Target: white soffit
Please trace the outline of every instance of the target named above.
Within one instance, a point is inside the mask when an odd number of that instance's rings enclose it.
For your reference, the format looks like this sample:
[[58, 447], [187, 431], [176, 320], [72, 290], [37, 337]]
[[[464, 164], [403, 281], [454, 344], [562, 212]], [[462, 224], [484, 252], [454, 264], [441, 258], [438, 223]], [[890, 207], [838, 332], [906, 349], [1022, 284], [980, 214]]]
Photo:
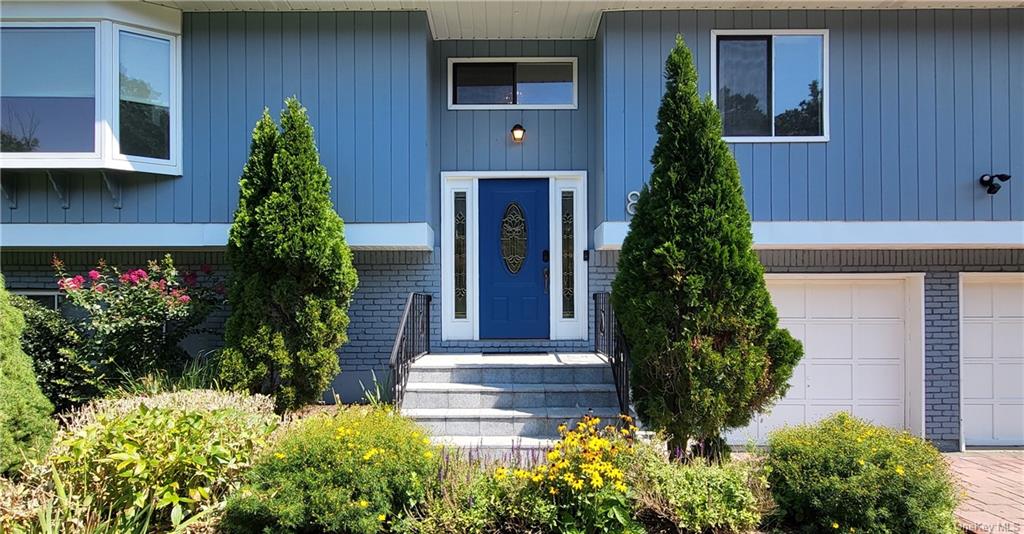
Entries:
[[945, 8], [1024, 8], [1024, 0], [972, 0], [960, 1], [938, 0], [710, 0], [518, 0], [140, 0], [186, 11], [426, 11], [434, 38], [439, 40], [462, 39], [594, 39], [603, 11], [691, 9], [721, 9], [725, 10], [760, 9], [922, 9]]

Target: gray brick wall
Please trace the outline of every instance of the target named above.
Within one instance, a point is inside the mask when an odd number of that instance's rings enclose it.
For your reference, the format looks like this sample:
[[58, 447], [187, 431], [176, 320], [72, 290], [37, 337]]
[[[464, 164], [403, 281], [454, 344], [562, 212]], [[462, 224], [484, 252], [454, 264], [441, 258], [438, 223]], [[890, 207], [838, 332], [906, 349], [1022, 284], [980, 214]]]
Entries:
[[[959, 437], [959, 371], [958, 272], [1024, 270], [1024, 249], [982, 249], [974, 250], [772, 250], [758, 251], [767, 272], [804, 272], [808, 273], [925, 272], [925, 359], [926, 435], [943, 449], [956, 448]], [[360, 382], [369, 386], [374, 373], [384, 379], [394, 335], [407, 294], [415, 290], [435, 295], [432, 307], [432, 334], [434, 351], [470, 352], [485, 351], [590, 350], [591, 341], [476, 341], [442, 342], [440, 335], [440, 256], [438, 252], [365, 251], [354, 254], [361, 281], [350, 312], [349, 343], [339, 352], [343, 371], [334, 386], [345, 400], [354, 400], [361, 394]], [[53, 252], [2, 251], [0, 266], [10, 288], [34, 289], [55, 287], [50, 264]], [[85, 272], [100, 256], [117, 265], [140, 266], [163, 253], [156, 251], [66, 251], [58, 253], [72, 271]], [[590, 292], [608, 291], [615, 274], [618, 252], [592, 251], [588, 267]], [[227, 272], [222, 252], [175, 251], [176, 263], [183, 269], [198, 270], [204, 264], [214, 266], [216, 280]], [[221, 310], [205, 325], [214, 332], [188, 342], [192, 349], [210, 349], [220, 343], [216, 332], [228, 312]], [[592, 317], [592, 299], [588, 299]]]

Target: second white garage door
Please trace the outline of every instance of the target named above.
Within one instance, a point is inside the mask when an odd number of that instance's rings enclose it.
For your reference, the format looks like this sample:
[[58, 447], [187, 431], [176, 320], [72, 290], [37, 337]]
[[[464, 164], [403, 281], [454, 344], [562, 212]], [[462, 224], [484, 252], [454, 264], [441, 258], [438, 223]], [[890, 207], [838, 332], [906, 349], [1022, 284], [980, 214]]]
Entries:
[[962, 301], [960, 330], [962, 382], [962, 426], [965, 445], [998, 446], [1024, 446], [1024, 275], [963, 274], [961, 290]]
[[770, 413], [757, 417], [749, 427], [730, 433], [729, 441], [740, 445], [751, 440], [763, 443], [771, 430], [784, 426], [814, 422], [839, 411], [845, 411], [880, 424], [902, 429], [919, 429], [920, 410], [912, 409], [920, 403], [921, 376], [920, 357], [920, 279], [867, 277], [863, 278], [796, 278], [786, 277], [768, 277], [768, 288], [779, 313], [780, 325], [803, 343], [806, 355], [794, 372], [787, 395], [774, 406]]

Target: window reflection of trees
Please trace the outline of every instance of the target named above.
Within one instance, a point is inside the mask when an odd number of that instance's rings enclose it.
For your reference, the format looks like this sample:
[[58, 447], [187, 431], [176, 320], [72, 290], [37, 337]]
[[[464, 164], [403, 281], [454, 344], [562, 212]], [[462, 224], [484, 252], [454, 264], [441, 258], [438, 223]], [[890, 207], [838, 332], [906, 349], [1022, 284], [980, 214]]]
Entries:
[[[0, 130], [0, 152], [32, 152], [38, 150], [41, 142], [36, 135], [40, 120], [30, 111], [26, 117], [10, 108], [6, 110], [4, 123]], [[17, 127], [17, 131], [12, 130]]]
[[[120, 132], [120, 145], [122, 154], [162, 159], [169, 159], [170, 108], [144, 102], [158, 101], [162, 93], [154, 89], [147, 81], [132, 77], [128, 74], [125, 65], [120, 64], [120, 90], [121, 96], [119, 110]], [[131, 95], [134, 100], [126, 100], [124, 95]]]
[[744, 94], [734, 93], [727, 87], [722, 87], [719, 92], [719, 106], [723, 119], [724, 131], [726, 135], [770, 135], [771, 122], [768, 114], [763, 110], [764, 106], [756, 95], [748, 93]]
[[807, 99], [802, 100], [796, 107], [787, 110], [777, 115], [775, 119], [775, 134], [781, 136], [814, 136], [823, 135], [822, 120], [822, 99], [823, 93], [819, 80], [812, 80], [808, 85], [809, 94]]

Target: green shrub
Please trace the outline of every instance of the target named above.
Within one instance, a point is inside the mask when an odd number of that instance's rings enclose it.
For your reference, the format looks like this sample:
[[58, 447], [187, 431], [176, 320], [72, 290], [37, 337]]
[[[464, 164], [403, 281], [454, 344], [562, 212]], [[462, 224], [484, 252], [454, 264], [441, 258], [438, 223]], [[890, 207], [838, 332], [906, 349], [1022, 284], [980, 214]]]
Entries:
[[632, 467], [628, 471], [638, 516], [651, 532], [690, 532], [739, 533], [751, 531], [760, 523], [765, 504], [758, 497], [767, 493], [767, 481], [748, 464], [737, 462], [728, 462], [721, 465], [713, 465], [699, 461], [684, 464], [666, 459], [663, 451], [656, 451], [649, 443], [636, 446]]
[[631, 348], [633, 397], [639, 417], [650, 427], [667, 433], [671, 450], [685, 450], [690, 438], [698, 439], [702, 453], [712, 458], [722, 452], [725, 443], [718, 437], [723, 428], [743, 426], [785, 392], [788, 380], [803, 351], [798, 341], [777, 326], [777, 314], [764, 284], [763, 268], [752, 248], [751, 219], [744, 202], [739, 172], [727, 144], [722, 139], [721, 119], [712, 99], [698, 95], [697, 74], [690, 53], [680, 36], [665, 65], [665, 93], [658, 114], [658, 140], [652, 156], [653, 172], [647, 185], [642, 189], [622, 249], [612, 293], [613, 304]]
[[957, 501], [954, 482], [942, 457], [932, 445], [905, 432], [874, 426], [846, 414], [839, 414], [812, 426], [801, 426], [775, 431], [769, 439], [766, 461], [779, 522], [794, 532], [840, 531], [845, 532], [951, 534], [957, 531], [953, 514]]
[[12, 305], [2, 277], [0, 275], [0, 475], [12, 475], [19, 471], [26, 458], [33, 458], [46, 452], [57, 424], [49, 417], [54, 408], [40, 390], [34, 374], [31, 359], [21, 348], [21, 338], [25, 323], [22, 313]]
[[359, 534], [399, 529], [407, 519], [408, 511], [424, 500], [426, 481], [436, 474], [437, 452], [424, 432], [411, 421], [388, 410], [351, 408], [333, 416], [319, 415], [300, 420], [282, 431], [280, 440], [264, 453], [245, 478], [246, 484], [229, 499], [221, 527], [228, 533], [288, 533], [311, 532]]
[[222, 354], [222, 380], [230, 387], [274, 395], [280, 412], [318, 400], [339, 370], [337, 350], [347, 341], [348, 309], [358, 280], [344, 236], [344, 225], [330, 200], [330, 179], [319, 158], [305, 108], [293, 97], [288, 99], [281, 115], [281, 132], [266, 110], [254, 129], [249, 157], [240, 180], [240, 198], [228, 244], [227, 257], [233, 267], [228, 295], [233, 307], [225, 328], [225, 347]]
[[81, 338], [71, 324], [60, 312], [19, 295], [11, 295], [11, 303], [23, 313], [26, 324], [21, 343], [22, 348], [32, 359], [34, 368], [41, 390], [54, 406], [57, 412], [63, 412], [91, 400], [98, 392], [94, 369], [85, 359], [79, 356], [77, 348]]
[[146, 398], [103, 400], [86, 406], [68, 419], [68, 427], [59, 434], [49, 455], [31, 473], [31, 482], [53, 497], [55, 508], [76, 510], [78, 515], [130, 523], [142, 519], [154, 529], [161, 530], [214, 512], [221, 506], [227, 493], [239, 484], [241, 475], [278, 423], [269, 398], [246, 399], [237, 395], [206, 391], [189, 391]]
[[495, 472], [490, 462], [471, 452], [458, 450], [446, 451], [442, 455], [437, 476], [431, 478], [424, 503], [417, 509], [412, 531], [418, 534], [541, 534], [552, 532], [558, 521], [558, 508], [549, 495], [543, 495], [532, 487], [533, 482], [523, 477], [508, 476], [509, 468], [505, 467], [505, 476], [494, 476]]

